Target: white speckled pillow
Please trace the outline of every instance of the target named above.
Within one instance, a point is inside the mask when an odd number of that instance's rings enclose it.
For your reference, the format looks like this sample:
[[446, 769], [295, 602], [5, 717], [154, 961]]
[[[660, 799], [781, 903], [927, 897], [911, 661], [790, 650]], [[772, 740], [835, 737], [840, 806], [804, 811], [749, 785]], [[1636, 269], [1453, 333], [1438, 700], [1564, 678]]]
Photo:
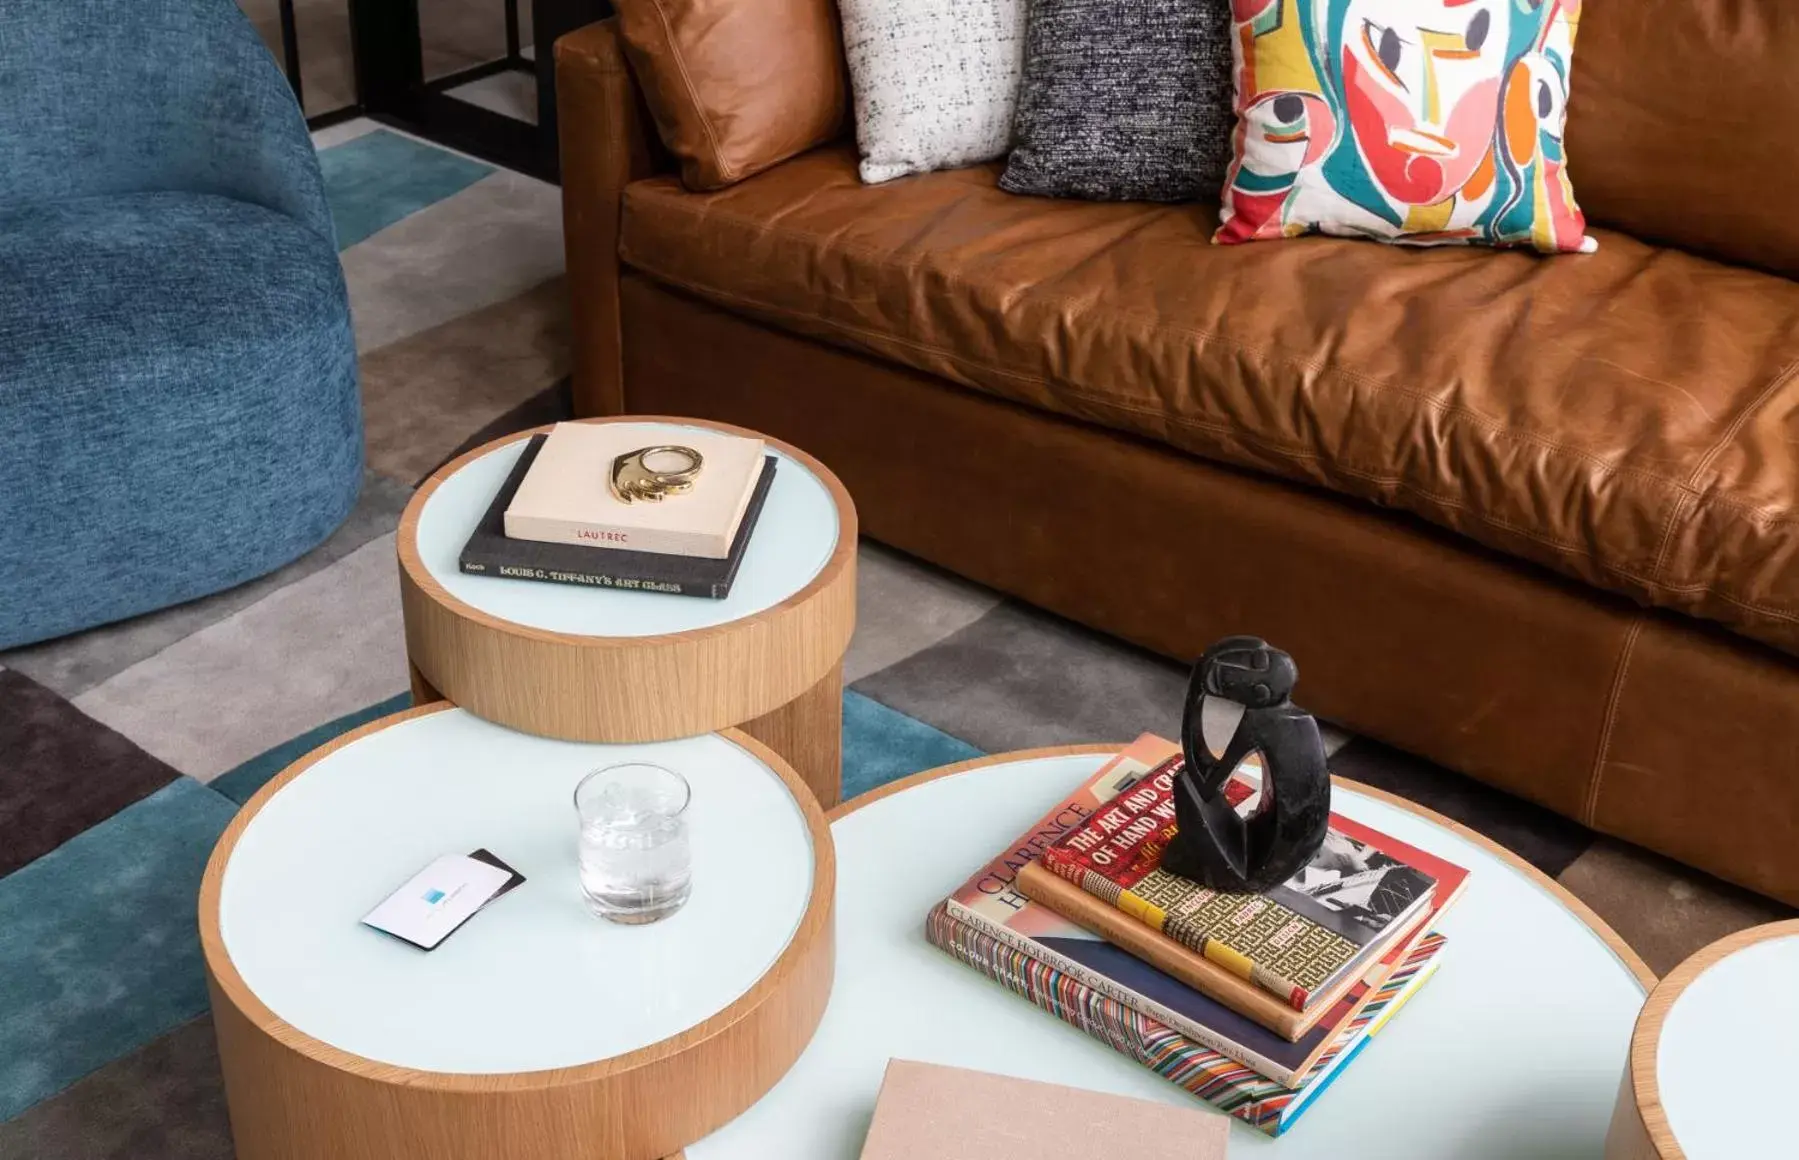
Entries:
[[855, 113], [861, 179], [872, 184], [913, 173], [973, 164], [998, 158], [1008, 151], [1020, 80], [1026, 12], [1026, 0], [839, 0]]

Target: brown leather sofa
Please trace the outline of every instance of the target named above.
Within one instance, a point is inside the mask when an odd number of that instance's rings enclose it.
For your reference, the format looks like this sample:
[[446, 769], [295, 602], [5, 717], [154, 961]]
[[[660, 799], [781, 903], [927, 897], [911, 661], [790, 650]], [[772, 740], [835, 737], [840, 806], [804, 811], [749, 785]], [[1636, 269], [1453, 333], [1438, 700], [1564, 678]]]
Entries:
[[[1229, 632], [1258, 632], [1297, 654], [1308, 708], [1586, 823], [1789, 902], [1799, 903], [1799, 314], [1799, 132], [1799, 5], [1787, 0], [1586, 0], [1569, 118], [1571, 172], [1602, 248], [1589, 257], [1395, 248], [1326, 238], [1214, 248], [1212, 206], [1048, 202], [999, 192], [994, 165], [861, 186], [847, 136], [713, 193], [688, 192], [656, 137], [611, 21], [580, 30], [557, 46], [567, 247], [576, 325], [578, 411], [695, 414], [750, 425], [809, 448], [842, 475], [870, 536], [1028, 601], [1178, 658]], [[743, 51], [780, 51], [777, 28]]]

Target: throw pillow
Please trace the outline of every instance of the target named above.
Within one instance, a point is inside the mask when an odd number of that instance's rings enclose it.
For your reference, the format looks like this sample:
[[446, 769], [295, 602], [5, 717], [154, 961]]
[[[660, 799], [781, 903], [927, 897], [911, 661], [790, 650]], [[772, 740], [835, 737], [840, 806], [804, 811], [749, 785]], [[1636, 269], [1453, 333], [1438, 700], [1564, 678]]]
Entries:
[[1534, 247], [1545, 252], [1593, 250], [1567, 172], [1563, 133], [1573, 47], [1582, 0], [1234, 0], [1238, 129], [1216, 242], [1231, 243], [1317, 232], [1420, 244], [1463, 243]]
[[1104, 200], [1175, 201], [1218, 197], [1230, 158], [1232, 125], [1231, 0], [1030, 0], [1014, 146], [999, 185], [1010, 192]]
[[1024, 0], [840, 0], [843, 39], [853, 96], [861, 178], [876, 184], [908, 174], [977, 163], [1000, 157], [1008, 150], [1019, 84], [1025, 13]]
[[830, 0], [615, 0], [621, 38], [662, 141], [680, 162], [684, 184], [694, 190], [716, 190], [839, 136], [847, 110], [847, 89], [837, 20]]

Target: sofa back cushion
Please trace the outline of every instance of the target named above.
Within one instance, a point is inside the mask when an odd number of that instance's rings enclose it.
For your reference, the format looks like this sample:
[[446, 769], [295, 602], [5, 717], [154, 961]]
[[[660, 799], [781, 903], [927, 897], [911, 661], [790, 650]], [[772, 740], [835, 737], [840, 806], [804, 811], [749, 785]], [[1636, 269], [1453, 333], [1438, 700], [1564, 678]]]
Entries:
[[616, 7], [626, 51], [665, 146], [679, 159], [684, 183], [693, 190], [724, 187], [837, 137], [844, 129], [848, 99], [839, 21], [833, 0], [617, 0]]
[[736, 312], [1065, 417], [1112, 428], [1199, 456], [1409, 512], [1488, 546], [1638, 601], [1717, 621], [1799, 658], [1799, 474], [1790, 421], [1799, 404], [1799, 284], [1601, 231], [1597, 254], [1560, 258], [1451, 246], [1415, 251], [1323, 237], [1244, 247], [1206, 244], [1218, 216], [1204, 204], [1044, 202], [999, 191], [995, 166], [941, 172], [876, 187], [860, 184], [848, 150], [821, 149], [723, 192], [692, 196], [668, 178], [636, 182], [624, 194], [619, 256], [628, 266]]
[[1799, 270], [1799, 130], [1799, 3], [1794, 0], [1586, 0], [1581, 7], [1577, 74], [1571, 91], [1567, 155], [1583, 206], [1592, 222], [1730, 261], [1761, 266], [1797, 278]]

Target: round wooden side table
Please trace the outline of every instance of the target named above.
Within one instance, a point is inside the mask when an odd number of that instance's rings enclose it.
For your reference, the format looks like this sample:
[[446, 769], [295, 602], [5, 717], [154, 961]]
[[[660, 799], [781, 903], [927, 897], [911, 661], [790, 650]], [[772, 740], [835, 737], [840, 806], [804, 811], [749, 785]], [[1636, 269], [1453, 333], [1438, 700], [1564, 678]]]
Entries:
[[[854, 626], [857, 515], [846, 490], [829, 470], [801, 450], [767, 439], [780, 464], [729, 597], [717, 600], [462, 574], [458, 555], [532, 434], [549, 429], [538, 427], [484, 445], [439, 469], [415, 494], [401, 520], [397, 538], [405, 629], [416, 703], [442, 697], [489, 720], [540, 736], [598, 742], [638, 742], [688, 737], [736, 725], [787, 758], [827, 808], [840, 798], [841, 663]], [[678, 442], [681, 430], [698, 427], [754, 435], [742, 429], [703, 421], [632, 418], [585, 420], [638, 426], [646, 444]]]
[[1793, 1155], [1799, 1149], [1785, 1115], [1795, 1075], [1799, 1075], [1799, 919], [1745, 930], [1705, 947], [1673, 970], [1652, 992], [1636, 1025], [1606, 1151], [1606, 1160], [1726, 1160]]
[[[574, 743], [523, 735], [442, 702], [375, 721], [295, 763], [255, 796], [221, 837], [203, 878], [199, 922], [233, 1134], [240, 1160], [652, 1160], [702, 1137], [757, 1101], [785, 1073], [813, 1035], [833, 984], [835, 856], [823, 813], [796, 773], [766, 747], [737, 731], [641, 745]], [[586, 771], [621, 760], [654, 760], [689, 779], [693, 896], [680, 912], [649, 926], [619, 926], [588, 914], [578, 884], [573, 786]], [[360, 924], [362, 916], [434, 858], [486, 848], [526, 878], [428, 953]]]
[[[1604, 1143], [1620, 1059], [1654, 976], [1613, 930], [1571, 894], [1517, 856], [1447, 818], [1371, 787], [1337, 779], [1334, 810], [1470, 869], [1466, 894], [1436, 927], [1448, 938], [1437, 974], [1287, 1133], [1276, 1140], [1241, 1124], [1233, 1130], [1230, 1155], [1288, 1160], [1494, 1160], [1598, 1155]], [[989, 1071], [1165, 1102], [1203, 1107], [1183, 1089], [1050, 1015], [928, 943], [922, 929], [929, 910], [1031, 826], [1045, 809], [1092, 776], [1119, 746], [1072, 747], [996, 755], [919, 774], [848, 801], [829, 814], [839, 860], [838, 979], [816, 1035], [784, 1080], [745, 1113], [684, 1150], [684, 1160], [852, 1160], [860, 1150], [887, 1061], [902, 1058]]]

